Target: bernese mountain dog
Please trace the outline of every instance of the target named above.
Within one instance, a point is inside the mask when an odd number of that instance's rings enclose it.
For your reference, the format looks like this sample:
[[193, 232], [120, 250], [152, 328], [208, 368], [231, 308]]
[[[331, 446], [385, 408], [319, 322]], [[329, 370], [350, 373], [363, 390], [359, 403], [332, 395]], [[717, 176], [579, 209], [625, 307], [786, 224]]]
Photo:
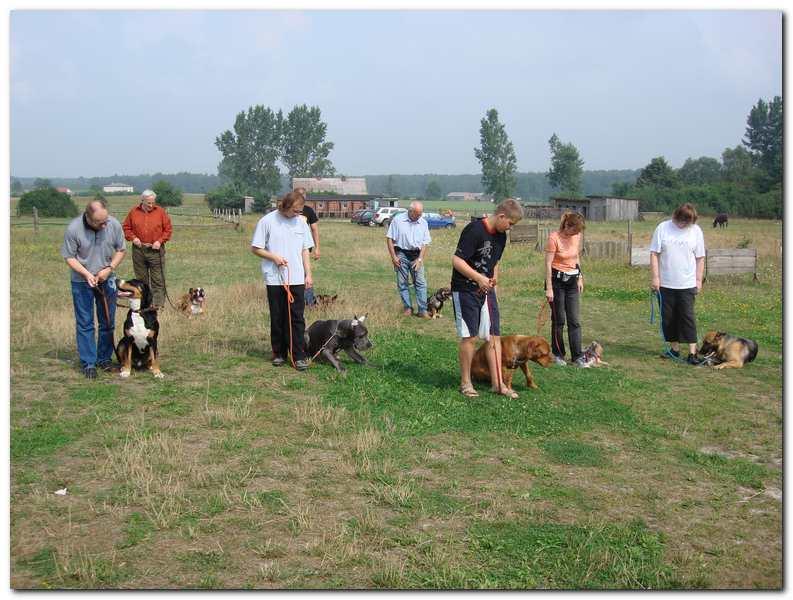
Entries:
[[156, 308], [152, 306], [152, 293], [147, 283], [137, 279], [128, 280], [117, 279], [118, 297], [128, 298], [130, 307], [123, 326], [123, 336], [119, 341], [115, 349], [117, 358], [121, 366], [120, 377], [125, 378], [129, 377], [133, 368], [138, 370], [149, 369], [156, 378], [164, 377], [159, 365], [157, 342], [159, 331], [159, 325]]

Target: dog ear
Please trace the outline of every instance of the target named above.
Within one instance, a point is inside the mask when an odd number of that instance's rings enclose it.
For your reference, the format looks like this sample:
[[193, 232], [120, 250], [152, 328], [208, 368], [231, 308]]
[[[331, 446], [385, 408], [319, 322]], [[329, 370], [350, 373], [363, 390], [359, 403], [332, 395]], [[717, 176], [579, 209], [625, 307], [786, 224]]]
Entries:
[[357, 320], [361, 323], [363, 323], [367, 316], [367, 314], [365, 314]]
[[333, 301], [337, 299], [338, 295], [339, 294], [335, 294], [331, 297], [331, 301]]
[[192, 295], [194, 291], [194, 288], [190, 287], [192, 288], [189, 288], [188, 293], [190, 295]]

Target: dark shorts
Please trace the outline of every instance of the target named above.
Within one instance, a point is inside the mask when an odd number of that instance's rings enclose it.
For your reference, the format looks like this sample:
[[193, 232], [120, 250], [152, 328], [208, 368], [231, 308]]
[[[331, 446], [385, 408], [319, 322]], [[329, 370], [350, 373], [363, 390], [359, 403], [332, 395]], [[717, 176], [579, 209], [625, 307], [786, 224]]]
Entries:
[[694, 308], [697, 291], [696, 287], [688, 289], [676, 289], [661, 287], [659, 292], [661, 296], [662, 304], [661, 312], [663, 333], [666, 342], [697, 343], [697, 329]]
[[485, 294], [469, 291], [453, 291], [452, 296], [456, 327], [458, 336], [462, 338], [477, 337], [486, 340], [492, 335], [500, 336], [500, 319], [497, 299], [495, 291]]

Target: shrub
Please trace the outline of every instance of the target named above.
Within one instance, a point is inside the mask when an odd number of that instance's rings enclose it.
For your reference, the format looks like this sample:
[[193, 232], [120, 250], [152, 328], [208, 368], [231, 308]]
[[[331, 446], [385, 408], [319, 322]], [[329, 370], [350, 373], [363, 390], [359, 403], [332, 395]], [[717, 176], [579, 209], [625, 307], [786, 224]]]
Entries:
[[171, 206], [182, 206], [182, 191], [174, 186], [166, 180], [159, 180], [153, 184], [152, 189], [157, 196], [156, 200], [159, 205], [164, 207]]
[[235, 187], [231, 185], [227, 185], [214, 189], [205, 196], [210, 209], [244, 209], [244, 195]]
[[21, 196], [18, 205], [18, 214], [33, 214], [33, 207], [37, 208], [39, 216], [46, 217], [76, 217], [79, 213], [77, 206], [69, 195], [50, 187], [50, 188], [37, 189], [26, 193]]

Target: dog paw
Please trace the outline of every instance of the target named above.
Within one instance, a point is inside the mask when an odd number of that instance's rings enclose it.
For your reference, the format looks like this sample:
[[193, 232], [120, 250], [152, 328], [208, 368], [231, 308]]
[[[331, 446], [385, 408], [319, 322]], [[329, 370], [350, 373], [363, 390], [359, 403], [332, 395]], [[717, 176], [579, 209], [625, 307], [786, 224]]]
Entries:
[[164, 373], [163, 373], [160, 371], [155, 371], [157, 372], [153, 372], [154, 377], [160, 379], [164, 378]]
[[120, 377], [123, 378], [127, 378], [131, 375], [130, 371], [121, 369], [123, 370], [120, 371]]

